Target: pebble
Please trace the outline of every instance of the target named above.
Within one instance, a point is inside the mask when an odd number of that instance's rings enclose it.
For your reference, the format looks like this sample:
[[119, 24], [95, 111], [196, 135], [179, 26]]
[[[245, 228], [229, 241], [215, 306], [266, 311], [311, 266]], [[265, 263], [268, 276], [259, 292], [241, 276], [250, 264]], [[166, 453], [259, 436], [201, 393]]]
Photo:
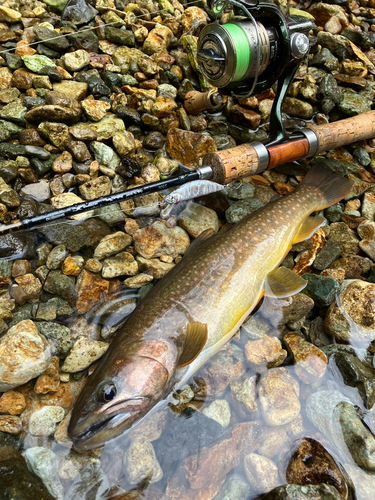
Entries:
[[138, 273], [138, 264], [133, 255], [128, 252], [120, 252], [115, 256], [107, 258], [103, 261], [102, 274], [103, 278], [113, 278], [119, 276], [132, 276]]
[[299, 394], [299, 383], [292, 377], [287, 369], [278, 367], [267, 371], [260, 381], [258, 392], [259, 392], [259, 402], [262, 415], [267, 425], [276, 426], [285, 424], [293, 420], [300, 412], [301, 406], [298, 398]]
[[259, 493], [266, 493], [279, 485], [280, 481], [277, 467], [275, 463], [268, 458], [255, 453], [250, 453], [244, 457], [244, 467], [247, 478], [254, 492]]
[[302, 277], [307, 280], [307, 285], [305, 289], [304, 288], [304, 293], [310, 296], [319, 307], [326, 307], [332, 304], [336, 297], [340, 289], [340, 284], [334, 278], [320, 275], [307, 274], [303, 274]]
[[145, 437], [139, 437], [134, 439], [127, 450], [125, 451], [123, 460], [125, 476], [130, 484], [137, 484], [146, 478], [147, 478], [151, 484], [159, 481], [163, 478], [163, 472], [158, 461], [157, 460], [153, 446]]
[[193, 169], [202, 166], [203, 157], [210, 152], [215, 152], [217, 149], [215, 141], [209, 136], [183, 130], [176, 128], [171, 128], [168, 132], [166, 139], [166, 149], [171, 157], [187, 167]]
[[215, 211], [202, 205], [190, 202], [187, 206], [179, 215], [178, 220], [178, 224], [190, 234], [193, 238], [197, 238], [202, 232], [208, 229], [212, 229], [217, 234], [219, 227], [219, 220]]
[[3, 394], [0, 398], [0, 414], [6, 414], [14, 416], [16, 415], [20, 415], [26, 407], [26, 403], [24, 395], [20, 392], [9, 390]]
[[18, 435], [23, 431], [22, 422], [21, 418], [17, 416], [10, 416], [8, 415], [4, 416], [0, 415], [0, 431], [3, 432], [14, 435]]
[[40, 335], [34, 322], [30, 320], [24, 320], [9, 329], [7, 333], [0, 339], [0, 391], [3, 392], [17, 387], [40, 375], [47, 367], [50, 361], [51, 355], [50, 349], [48, 343], [45, 338]]
[[245, 377], [243, 379], [231, 381], [230, 385], [231, 393], [244, 410], [245, 414], [248, 413], [256, 413], [258, 410], [256, 395], [256, 376]]
[[237, 201], [226, 210], [225, 215], [227, 222], [231, 224], [236, 223], [251, 214], [263, 207], [262, 201], [257, 198], [245, 198], [245, 199]]
[[251, 488], [245, 479], [241, 475], [237, 474], [230, 474], [226, 479], [222, 485], [220, 491], [214, 498], [216, 500], [242, 500], [245, 498], [247, 498], [251, 491]]
[[64, 500], [64, 492], [63, 487], [58, 476], [59, 460], [55, 453], [47, 448], [41, 447], [33, 447], [24, 451], [23, 456], [29, 469], [30, 470], [39, 477], [51, 495], [58, 500]]
[[251, 368], [257, 373], [262, 373], [267, 372], [267, 370], [281, 365], [287, 356], [287, 352], [282, 347], [280, 340], [275, 337], [271, 337], [264, 335], [260, 340], [250, 341], [245, 344], [245, 354]]
[[38, 322], [37, 325], [38, 329], [43, 336], [46, 337], [49, 343], [52, 353], [62, 357], [66, 356], [70, 350], [72, 346], [71, 333], [69, 328], [63, 325], [49, 321], [48, 322], [44, 321], [45, 322]]
[[151, 259], [165, 255], [168, 255], [175, 258], [179, 255], [183, 255], [187, 250], [190, 244], [190, 239], [186, 231], [182, 228], [177, 226], [175, 227], [169, 228], [161, 222], [157, 221], [151, 225], [137, 231], [133, 235], [135, 249], [140, 256], [146, 259]]
[[219, 399], [212, 402], [208, 407], [203, 409], [203, 414], [211, 419], [215, 420], [221, 424], [224, 429], [229, 425], [231, 417], [231, 409], [229, 403], [223, 399]]
[[314, 383], [324, 375], [328, 363], [326, 355], [317, 347], [303, 339], [299, 334], [288, 333], [283, 340], [288, 349], [292, 354], [296, 365], [295, 369], [295, 373], [303, 383], [308, 384]]
[[109, 346], [108, 344], [100, 341], [95, 341], [81, 336], [74, 344], [71, 350], [65, 360], [61, 368], [63, 372], [73, 373], [81, 371], [89, 367], [94, 362], [97, 360], [105, 353]]
[[49, 406], [47, 405], [39, 410], [34, 412], [30, 415], [28, 424], [30, 433], [35, 436], [50, 436], [55, 432], [57, 424], [64, 418], [65, 413], [64, 409], [60, 406]]
[[322, 250], [320, 250], [317, 256], [314, 261], [313, 266], [316, 269], [321, 271], [330, 267], [330, 265], [340, 257], [341, 253], [341, 248], [338, 242], [333, 239], [329, 239], [325, 245]]
[[102, 239], [99, 244], [96, 248], [94, 252], [94, 258], [99, 259], [99, 260], [116, 254], [120, 252], [130, 245], [132, 241], [132, 237], [127, 234], [121, 231], [114, 233], [107, 236]]
[[339, 297], [328, 309], [325, 322], [325, 327], [327, 332], [340, 342], [348, 342], [367, 346], [374, 339], [374, 331], [375, 319], [373, 316], [372, 310], [368, 308], [370, 298], [375, 292], [375, 284], [354, 280], [346, 280], [343, 284]]
[[311, 485], [303, 485], [287, 484], [289, 485], [280, 486], [263, 495], [254, 498], [253, 500], [290, 500], [294, 499], [303, 500], [342, 500], [343, 498], [338, 492], [335, 487], [327, 484], [320, 484], [319, 486]]
[[77, 51], [64, 54], [62, 57], [65, 67], [69, 71], [79, 71], [90, 63], [90, 56], [88, 52], [84, 50], [77, 50]]

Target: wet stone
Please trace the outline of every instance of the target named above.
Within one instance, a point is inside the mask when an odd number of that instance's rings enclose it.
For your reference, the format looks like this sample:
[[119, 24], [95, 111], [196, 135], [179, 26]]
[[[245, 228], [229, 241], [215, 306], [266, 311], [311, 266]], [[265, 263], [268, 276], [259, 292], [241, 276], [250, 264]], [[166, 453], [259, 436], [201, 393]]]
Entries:
[[289, 484], [287, 485], [278, 487], [263, 495], [254, 498], [254, 500], [312, 500], [310, 499], [319, 500], [343, 500], [343, 498], [334, 486], [323, 484], [318, 486], [312, 485], [302, 485]]
[[60, 406], [45, 406], [39, 410], [32, 413], [29, 418], [29, 432], [35, 436], [49, 436], [54, 433], [58, 423], [64, 418], [65, 413], [64, 409]]
[[255, 453], [251, 453], [245, 456], [244, 461], [244, 467], [247, 478], [254, 492], [259, 493], [264, 493], [269, 491], [276, 487], [280, 484], [278, 469], [275, 463], [268, 458]]
[[308, 281], [306, 288], [304, 289], [304, 293], [311, 297], [314, 301], [319, 307], [326, 307], [330, 305], [335, 299], [338, 292], [340, 288], [340, 284], [334, 279], [330, 277], [323, 276], [310, 274], [305, 274], [301, 277]]
[[[347, 499], [348, 493], [348, 488], [344, 477], [340, 469], [333, 458], [323, 446], [317, 441], [311, 438], [304, 438], [295, 444], [295, 451], [293, 451], [286, 469], [286, 479], [289, 484], [309, 485], [308, 484], [318, 485], [322, 483], [334, 486], [343, 497]], [[306, 460], [307, 455], [309, 458], [308, 464]]]
[[327, 365], [327, 359], [325, 354], [318, 348], [305, 340], [297, 334], [289, 333], [283, 339], [288, 349], [292, 353], [296, 365], [295, 372], [302, 382], [306, 384], [310, 384], [315, 382], [324, 375]]
[[314, 268], [321, 271], [330, 267], [330, 265], [340, 257], [341, 253], [341, 248], [339, 244], [333, 239], [329, 239], [326, 244], [323, 248], [318, 254], [313, 264]]
[[245, 345], [245, 349], [246, 357], [252, 369], [257, 373], [262, 373], [267, 371], [268, 369], [276, 367], [282, 364], [288, 354], [282, 347], [279, 339], [275, 337], [271, 337], [264, 335], [260, 340], [250, 341]]
[[190, 234], [193, 238], [197, 238], [202, 232], [208, 229], [212, 229], [216, 234], [219, 228], [219, 222], [218, 217], [215, 211], [196, 203], [189, 203], [187, 207], [179, 214], [178, 224]]
[[6, 414], [14, 416], [15, 415], [20, 415], [26, 407], [25, 397], [20, 392], [10, 390], [4, 393], [0, 398], [0, 414]]
[[26, 450], [23, 454], [23, 456], [29, 469], [39, 477], [49, 492], [53, 497], [59, 500], [63, 500], [64, 492], [63, 487], [58, 476], [58, 472], [59, 460], [55, 453], [48, 449], [43, 447], [34, 447]]
[[202, 413], [206, 416], [214, 420], [215, 420], [221, 424], [224, 429], [229, 425], [231, 416], [231, 409], [229, 404], [226, 400], [222, 399], [218, 399], [213, 402], [207, 407], [203, 409]]
[[132, 255], [128, 252], [119, 252], [116, 256], [110, 257], [105, 259], [103, 263], [102, 274], [103, 278], [111, 278], [119, 276], [132, 276], [138, 273], [138, 264]]
[[171, 157], [188, 167], [194, 169], [202, 165], [203, 157], [208, 153], [217, 151], [216, 142], [209, 136], [183, 130], [177, 128], [173, 128], [168, 131], [166, 142], [166, 147], [167, 151]]
[[251, 488], [246, 480], [241, 475], [237, 474], [230, 474], [227, 478], [222, 485], [220, 491], [214, 498], [216, 500], [241, 500], [248, 497], [251, 491]]
[[124, 471], [128, 481], [131, 484], [137, 484], [148, 476], [150, 483], [158, 482], [163, 476], [163, 472], [157, 460], [153, 446], [145, 437], [138, 437], [132, 441], [129, 448], [125, 452], [123, 461], [124, 463]]
[[236, 223], [244, 218], [249, 215], [263, 207], [263, 203], [257, 198], [246, 198], [246, 199], [238, 201], [229, 207], [225, 213], [226, 219], [228, 223]]
[[374, 339], [375, 321], [371, 298], [375, 292], [375, 284], [359, 281], [348, 281], [344, 283], [339, 296], [339, 302], [335, 301], [328, 310], [325, 322], [326, 331], [336, 339], [341, 342], [348, 342], [367, 345]]

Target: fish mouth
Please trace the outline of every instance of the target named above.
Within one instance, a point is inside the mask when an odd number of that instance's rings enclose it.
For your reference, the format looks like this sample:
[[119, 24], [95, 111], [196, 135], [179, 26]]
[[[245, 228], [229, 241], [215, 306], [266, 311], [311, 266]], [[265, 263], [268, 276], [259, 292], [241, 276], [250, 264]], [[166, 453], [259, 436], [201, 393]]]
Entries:
[[133, 424], [140, 412], [144, 412], [147, 408], [149, 402], [149, 398], [140, 398], [128, 399], [117, 402], [111, 406], [103, 407], [99, 412], [100, 416], [104, 417], [100, 422], [94, 423], [89, 423], [87, 428], [78, 433], [73, 432], [68, 430], [68, 434], [70, 434], [74, 444], [74, 448], [78, 450], [88, 450], [101, 447], [108, 441], [117, 437], [129, 428]]

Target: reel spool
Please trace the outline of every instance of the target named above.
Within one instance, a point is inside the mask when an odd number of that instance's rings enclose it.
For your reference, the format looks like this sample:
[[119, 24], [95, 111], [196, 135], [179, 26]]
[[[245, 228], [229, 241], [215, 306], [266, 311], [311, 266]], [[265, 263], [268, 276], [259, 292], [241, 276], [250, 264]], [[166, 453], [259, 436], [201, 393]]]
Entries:
[[274, 4], [262, 0], [256, 3], [218, 0], [213, 0], [212, 11], [218, 16], [229, 8], [234, 10], [236, 14], [242, 16], [241, 20], [221, 25], [215, 22], [208, 25], [201, 31], [198, 41], [198, 48], [197, 57], [202, 73], [210, 84], [220, 89], [221, 93], [241, 98], [260, 93], [273, 85], [280, 77], [287, 66], [293, 66], [296, 70], [301, 59], [309, 51], [309, 42], [307, 34], [314, 26], [307, 18], [300, 16], [291, 16], [286, 18]]

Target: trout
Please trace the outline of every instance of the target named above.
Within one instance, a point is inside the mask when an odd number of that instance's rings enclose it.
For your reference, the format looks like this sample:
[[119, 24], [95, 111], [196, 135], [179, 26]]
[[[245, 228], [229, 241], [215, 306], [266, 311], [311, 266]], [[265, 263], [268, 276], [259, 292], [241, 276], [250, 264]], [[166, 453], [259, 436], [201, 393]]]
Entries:
[[279, 266], [294, 243], [310, 238], [324, 222], [324, 217], [310, 217], [311, 213], [325, 208], [337, 202], [351, 191], [352, 181], [334, 175], [332, 171], [320, 165], [315, 165], [294, 192], [269, 204], [235, 224], [225, 227], [216, 236], [208, 229], [194, 241], [183, 258], [154, 288], [137, 307], [118, 331], [110, 346], [81, 392], [74, 407], [68, 429], [68, 434], [77, 450], [87, 450], [99, 447], [129, 429], [172, 392], [179, 388], [233, 336], [264, 294], [282, 298], [298, 293], [305, 287], [306, 281], [290, 270]]

